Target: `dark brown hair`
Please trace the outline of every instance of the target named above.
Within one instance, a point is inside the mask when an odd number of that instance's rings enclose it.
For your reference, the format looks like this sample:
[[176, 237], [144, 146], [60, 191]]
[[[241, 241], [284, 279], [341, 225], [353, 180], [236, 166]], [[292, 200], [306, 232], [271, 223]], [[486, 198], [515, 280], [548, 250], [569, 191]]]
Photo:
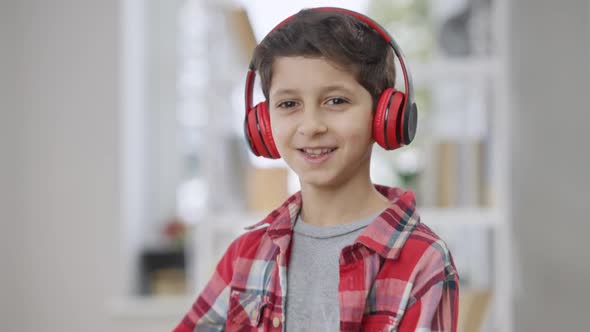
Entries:
[[384, 39], [378, 33], [363, 22], [347, 14], [331, 11], [303, 9], [299, 12], [287, 23], [269, 34], [255, 49], [251, 65], [258, 70], [265, 99], [269, 101], [269, 94], [272, 78], [274, 60], [278, 57], [291, 56], [322, 57], [354, 75], [356, 79], [371, 95], [375, 106], [381, 93], [385, 88], [394, 86], [395, 80], [395, 68], [392, 49]]

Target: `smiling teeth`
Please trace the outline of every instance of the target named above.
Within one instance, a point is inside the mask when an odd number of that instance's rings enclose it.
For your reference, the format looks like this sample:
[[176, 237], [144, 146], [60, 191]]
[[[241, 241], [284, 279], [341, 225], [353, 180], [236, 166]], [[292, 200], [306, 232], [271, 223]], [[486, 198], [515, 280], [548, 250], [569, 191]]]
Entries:
[[328, 153], [334, 150], [332, 149], [327, 148], [325, 149], [304, 149], [304, 152], [310, 154], [318, 155]]

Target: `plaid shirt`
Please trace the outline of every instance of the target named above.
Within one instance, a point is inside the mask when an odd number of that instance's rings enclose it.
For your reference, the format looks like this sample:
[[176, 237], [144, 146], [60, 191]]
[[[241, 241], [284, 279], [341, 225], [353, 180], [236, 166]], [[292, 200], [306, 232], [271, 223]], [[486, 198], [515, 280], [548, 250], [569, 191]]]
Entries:
[[[373, 221], [352, 244], [342, 250], [339, 262], [340, 331], [364, 331], [368, 332], [387, 331], [417, 331], [421, 332], [450, 331], [455, 332], [457, 328], [459, 279], [450, 253], [445, 244], [426, 226], [420, 223], [415, 207], [414, 194], [409, 191], [376, 185], [377, 189], [391, 201], [391, 205]], [[302, 205], [301, 193], [296, 193], [259, 223], [247, 228], [249, 232], [242, 235], [231, 244], [217, 266], [215, 273], [182, 321], [175, 327], [174, 332], [251, 331], [284, 331], [284, 319], [286, 280], [293, 226]]]

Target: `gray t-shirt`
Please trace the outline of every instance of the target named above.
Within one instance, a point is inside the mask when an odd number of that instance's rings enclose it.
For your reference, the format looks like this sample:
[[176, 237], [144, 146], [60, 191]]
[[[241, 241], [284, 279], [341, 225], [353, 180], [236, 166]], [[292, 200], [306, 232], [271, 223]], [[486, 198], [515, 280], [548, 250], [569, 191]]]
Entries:
[[287, 291], [285, 319], [286, 332], [331, 331], [340, 331], [340, 312], [338, 291], [339, 279], [339, 258], [343, 248], [354, 243], [354, 241], [363, 231], [380, 213], [348, 224], [329, 226], [316, 226], [304, 223], [299, 216], [294, 227], [287, 279]]

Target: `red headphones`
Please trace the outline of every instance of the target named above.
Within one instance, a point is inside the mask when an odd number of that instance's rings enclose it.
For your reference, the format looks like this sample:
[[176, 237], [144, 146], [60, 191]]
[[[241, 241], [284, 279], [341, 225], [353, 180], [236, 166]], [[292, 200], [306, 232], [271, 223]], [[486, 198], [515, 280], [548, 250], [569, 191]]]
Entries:
[[[405, 64], [404, 58], [400, 48], [386, 30], [373, 20], [359, 13], [345, 9], [333, 7], [320, 7], [307, 10], [319, 10], [340, 12], [354, 17], [363, 22], [379, 33], [392, 48], [400, 63], [404, 79], [405, 93], [399, 91], [392, 87], [386, 88], [382, 93], [377, 104], [373, 121], [373, 137], [380, 146], [387, 150], [392, 150], [411, 143], [415, 136], [417, 125], [417, 107], [415, 103], [411, 75]], [[244, 133], [250, 148], [255, 155], [278, 160], [280, 156], [273, 139], [267, 102], [262, 102], [253, 107], [252, 103], [254, 82], [256, 69], [251, 63], [247, 76], [245, 91], [245, 101], [246, 111], [244, 125]], [[271, 31], [271, 33], [290, 21], [295, 15], [284, 20]]]

